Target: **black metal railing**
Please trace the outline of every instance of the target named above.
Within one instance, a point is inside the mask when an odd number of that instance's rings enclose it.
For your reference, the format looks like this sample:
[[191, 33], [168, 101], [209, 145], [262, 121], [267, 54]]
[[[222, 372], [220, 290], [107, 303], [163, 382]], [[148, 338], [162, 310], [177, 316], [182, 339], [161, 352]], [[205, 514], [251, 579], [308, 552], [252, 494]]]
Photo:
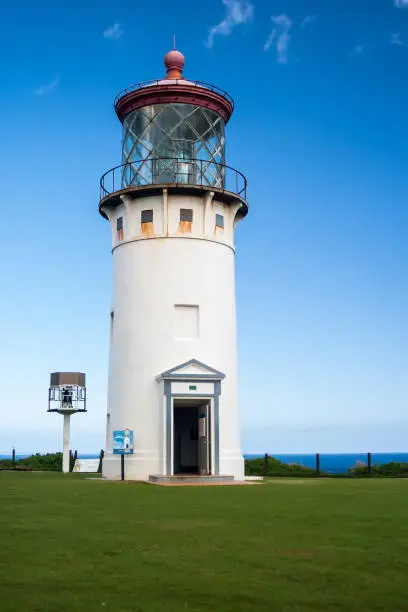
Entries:
[[314, 477], [318, 476], [327, 477], [393, 477], [408, 478], [408, 453], [373, 453], [369, 452], [360, 454], [333, 454], [277, 455], [267, 453], [263, 455], [245, 455], [245, 473], [250, 476], [291, 477]]
[[234, 109], [234, 100], [227, 92], [215, 86], [205, 82], [180, 79], [177, 80], [169, 79], [167, 83], [165, 79], [157, 80], [149, 80], [133, 84], [122, 90], [117, 94], [114, 100], [114, 105], [115, 109], [120, 99], [130, 93], [143, 88], [159, 85], [168, 89], [172, 89], [176, 83], [176, 85], [193, 86], [206, 89], [223, 97], [231, 104], [232, 110]]
[[247, 182], [245, 176], [240, 172], [226, 165], [206, 160], [185, 160], [168, 157], [152, 158], [133, 160], [115, 167], [105, 173], [100, 180], [100, 200], [116, 192], [131, 187], [140, 187], [150, 185], [189, 185], [219, 189], [237, 194], [241, 198], [246, 199]]

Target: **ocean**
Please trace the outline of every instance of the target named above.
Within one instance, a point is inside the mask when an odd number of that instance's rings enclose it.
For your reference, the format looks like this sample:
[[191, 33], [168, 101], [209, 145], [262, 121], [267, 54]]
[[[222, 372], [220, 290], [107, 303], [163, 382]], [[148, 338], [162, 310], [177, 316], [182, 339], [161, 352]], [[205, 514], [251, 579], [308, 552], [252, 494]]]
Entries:
[[[331, 474], [338, 474], [345, 473], [350, 468], [367, 464], [367, 453], [350, 453], [346, 454], [320, 454], [320, 469], [325, 472]], [[316, 454], [278, 454], [270, 453], [270, 455], [287, 464], [294, 463], [311, 468], [315, 468], [316, 462]], [[408, 453], [372, 453], [372, 465], [394, 462], [404, 462], [408, 463]], [[99, 454], [93, 454], [79, 453], [77, 458], [84, 459], [94, 459], [99, 457]], [[263, 457], [265, 454], [245, 454], [246, 459]], [[11, 459], [11, 453], [6, 454], [0, 454], [0, 459]], [[16, 454], [16, 460], [29, 456], [29, 453], [25, 454]]]

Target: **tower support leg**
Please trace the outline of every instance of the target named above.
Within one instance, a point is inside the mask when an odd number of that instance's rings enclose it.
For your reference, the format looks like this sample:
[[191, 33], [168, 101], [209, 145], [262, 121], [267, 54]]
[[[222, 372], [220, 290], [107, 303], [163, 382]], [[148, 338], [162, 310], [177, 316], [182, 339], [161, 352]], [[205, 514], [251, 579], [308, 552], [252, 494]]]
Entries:
[[63, 425], [63, 462], [62, 469], [63, 473], [68, 473], [70, 466], [70, 457], [69, 453], [70, 441], [70, 414], [64, 414], [63, 417], [64, 418]]

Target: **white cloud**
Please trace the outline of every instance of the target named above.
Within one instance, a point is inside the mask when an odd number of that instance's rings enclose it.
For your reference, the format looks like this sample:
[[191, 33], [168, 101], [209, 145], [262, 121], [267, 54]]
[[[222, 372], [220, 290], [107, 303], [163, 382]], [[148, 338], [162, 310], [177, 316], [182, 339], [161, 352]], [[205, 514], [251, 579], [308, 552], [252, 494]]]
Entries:
[[397, 8], [408, 8], [408, 0], [394, 0], [394, 3]]
[[230, 35], [234, 28], [239, 25], [245, 24], [253, 18], [254, 8], [252, 4], [246, 0], [221, 0], [226, 7], [226, 15], [224, 19], [216, 25], [210, 28], [206, 44], [208, 47], [212, 47], [215, 36], [219, 35], [226, 36]]
[[307, 15], [302, 21], [300, 24], [300, 27], [303, 28], [307, 26], [316, 21], [317, 18], [316, 15]]
[[396, 32], [391, 34], [389, 41], [390, 44], [400, 46], [404, 46], [404, 42], [402, 41], [400, 32]]
[[51, 82], [45, 85], [38, 87], [35, 91], [35, 95], [40, 96], [44, 96], [51, 93], [52, 92], [56, 89], [59, 83], [59, 81], [58, 77], [55, 77]]
[[264, 46], [264, 50], [268, 51], [272, 44], [276, 47], [277, 62], [283, 64], [288, 62], [288, 53], [291, 37], [289, 33], [292, 27], [292, 21], [285, 13], [280, 15], [271, 17], [274, 26]]
[[104, 30], [103, 34], [104, 38], [114, 40], [118, 40], [123, 34], [124, 33], [121, 27], [120, 23], [115, 23], [113, 26], [108, 28]]

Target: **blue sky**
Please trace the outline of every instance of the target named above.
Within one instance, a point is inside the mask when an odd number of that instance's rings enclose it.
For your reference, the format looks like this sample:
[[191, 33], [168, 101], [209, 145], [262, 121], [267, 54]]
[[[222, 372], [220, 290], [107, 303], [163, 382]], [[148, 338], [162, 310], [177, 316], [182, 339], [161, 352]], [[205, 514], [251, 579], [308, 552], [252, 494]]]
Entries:
[[407, 450], [408, 282], [407, 84], [408, 40], [408, 0], [376, 0], [223, 0], [163, 2], [78, 0], [67, 3], [39, 0], [3, 1], [3, 19], [0, 111], [3, 220], [1, 327], [2, 406], [0, 412], [0, 454], [15, 445], [18, 451], [53, 450], [61, 446], [61, 417], [46, 414], [48, 375], [53, 370], [82, 370], [88, 374], [89, 412], [73, 418], [72, 445], [83, 452], [98, 450], [104, 445], [111, 263], [109, 226], [97, 213], [99, 177], [104, 171], [120, 162], [121, 129], [111, 107], [115, 93], [131, 83], [164, 76], [163, 56], [171, 48], [173, 31], [186, 58], [185, 77], [215, 83], [233, 95], [237, 107], [228, 128], [227, 160], [247, 176], [250, 212], [237, 234], [237, 281], [240, 394], [244, 450], [248, 452], [334, 452]]

